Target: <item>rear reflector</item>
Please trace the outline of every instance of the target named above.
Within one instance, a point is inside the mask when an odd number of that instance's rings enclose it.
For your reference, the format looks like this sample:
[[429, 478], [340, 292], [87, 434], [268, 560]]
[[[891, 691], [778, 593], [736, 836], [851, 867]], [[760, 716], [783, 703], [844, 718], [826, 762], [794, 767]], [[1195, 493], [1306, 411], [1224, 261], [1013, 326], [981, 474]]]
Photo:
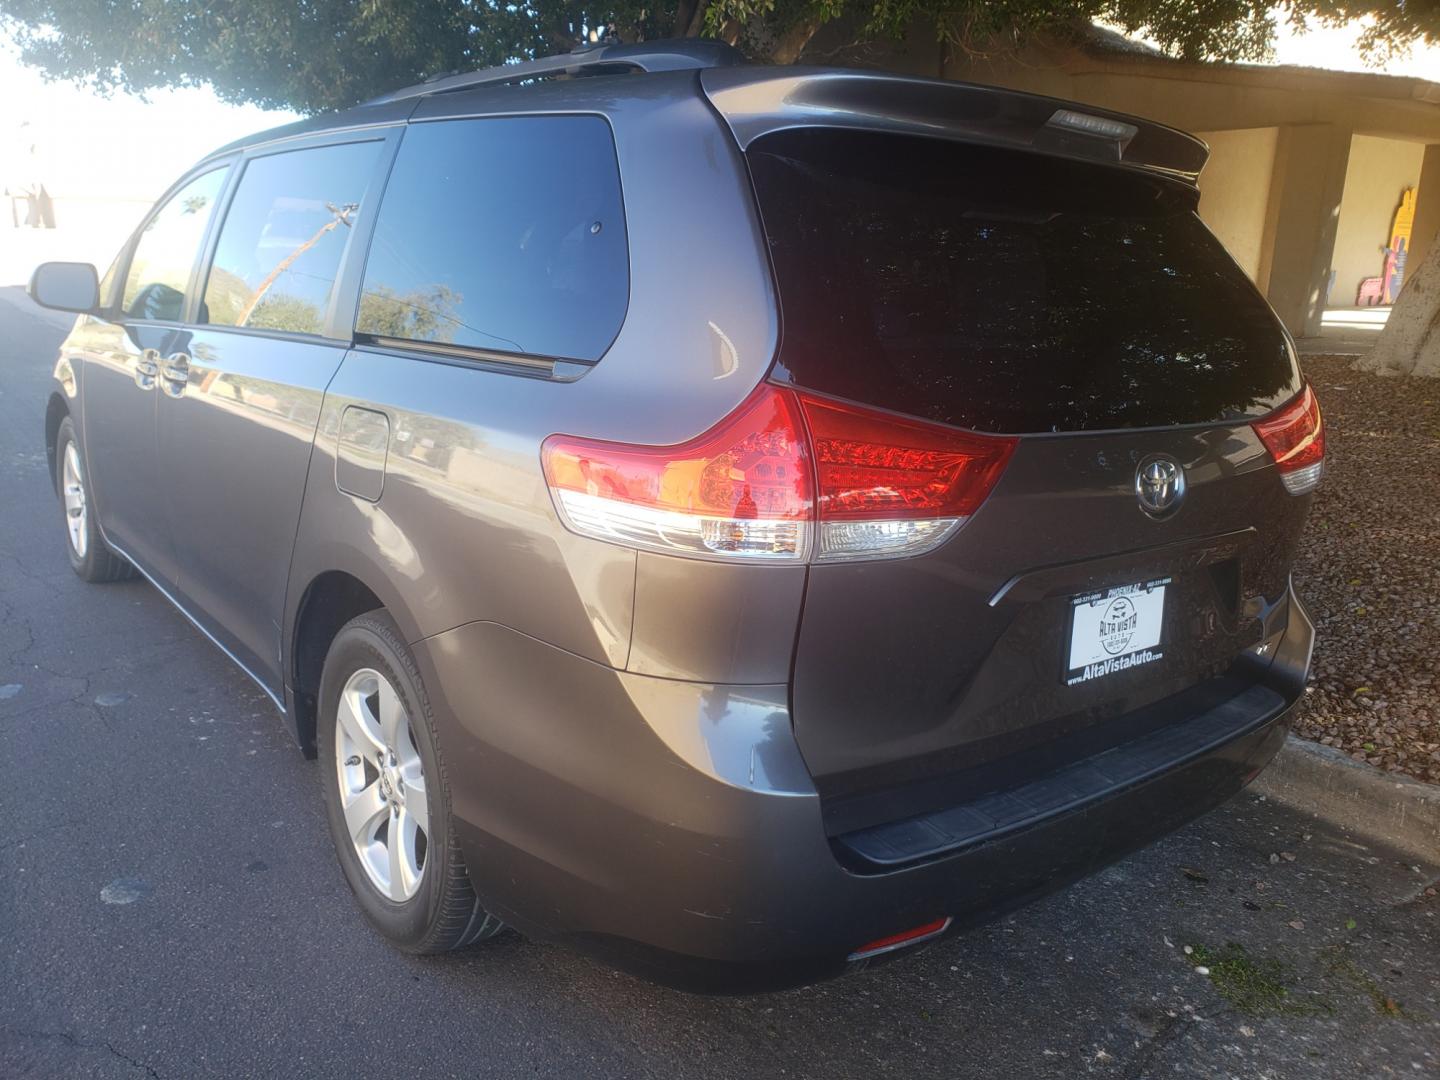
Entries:
[[1325, 451], [1325, 432], [1319, 404], [1308, 383], [1298, 397], [1252, 425], [1275, 461], [1286, 489], [1291, 495], [1302, 495], [1314, 490], [1322, 477]]
[[949, 927], [952, 921], [951, 917], [944, 917], [904, 932], [879, 939], [863, 946], [851, 953], [847, 959], [853, 961], [865, 959], [924, 942], [940, 935]]
[[1002, 473], [1018, 439], [980, 435], [800, 394], [765, 382], [725, 420], [697, 438], [676, 446], [634, 446], [555, 434], [542, 445], [542, 464], [559, 512], [572, 532], [630, 546], [710, 558], [786, 561], [833, 561], [914, 555], [934, 548], [976, 511]]

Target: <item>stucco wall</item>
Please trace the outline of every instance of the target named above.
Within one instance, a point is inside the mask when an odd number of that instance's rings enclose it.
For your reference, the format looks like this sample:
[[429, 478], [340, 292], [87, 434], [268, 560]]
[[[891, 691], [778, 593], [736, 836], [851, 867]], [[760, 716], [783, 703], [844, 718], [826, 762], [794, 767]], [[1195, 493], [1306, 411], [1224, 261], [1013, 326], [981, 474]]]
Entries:
[[1278, 134], [1276, 127], [1196, 133], [1210, 145], [1211, 154], [1199, 182], [1201, 194], [1198, 213], [1253, 281], [1260, 269], [1265, 224]]
[[1389, 238], [1392, 219], [1404, 188], [1418, 186], [1425, 144], [1357, 134], [1352, 139], [1332, 265], [1337, 275], [1331, 298], [1331, 306], [1348, 306], [1354, 303], [1357, 288], [1362, 278], [1380, 276], [1383, 266], [1382, 248]]

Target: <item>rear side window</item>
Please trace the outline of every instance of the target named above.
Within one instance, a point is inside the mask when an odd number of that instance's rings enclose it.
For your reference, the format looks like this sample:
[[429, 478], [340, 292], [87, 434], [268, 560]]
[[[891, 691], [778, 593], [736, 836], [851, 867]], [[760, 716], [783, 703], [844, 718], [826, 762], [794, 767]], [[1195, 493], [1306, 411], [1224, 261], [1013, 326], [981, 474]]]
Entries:
[[370, 336], [557, 358], [598, 360], [619, 331], [628, 301], [628, 260], [617, 163], [609, 125], [598, 117], [558, 116], [447, 121], [413, 124], [406, 132], [378, 213], [357, 320], [357, 331]]
[[784, 325], [778, 373], [815, 390], [966, 428], [1008, 433], [1097, 430], [1234, 420], [1262, 415], [1297, 392], [1300, 380], [1282, 330], [1264, 300], [1194, 213], [1195, 194], [1165, 181], [1113, 168], [1012, 150], [904, 136], [802, 128], [759, 139], [747, 152], [777, 278]]
[[128, 267], [121, 303], [123, 314], [137, 320], [178, 321], [182, 318], [188, 284], [228, 169], [219, 168], [194, 178], [171, 196], [152, 217], [141, 233]]
[[322, 334], [335, 281], [354, 220], [383, 143], [372, 141], [297, 150], [254, 158], [247, 164], [222, 226], [206, 286], [200, 322], [227, 326], [259, 328], [309, 334]]

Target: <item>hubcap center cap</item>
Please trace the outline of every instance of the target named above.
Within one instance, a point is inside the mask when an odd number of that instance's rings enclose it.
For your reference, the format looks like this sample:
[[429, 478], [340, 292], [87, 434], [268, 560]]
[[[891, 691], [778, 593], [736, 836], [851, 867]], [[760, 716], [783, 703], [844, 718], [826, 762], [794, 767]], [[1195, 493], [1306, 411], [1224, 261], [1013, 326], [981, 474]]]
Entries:
[[404, 804], [404, 785], [399, 773], [396, 756], [392, 751], [388, 751], [381, 762], [379, 770], [379, 786], [382, 797], [393, 806], [398, 807]]

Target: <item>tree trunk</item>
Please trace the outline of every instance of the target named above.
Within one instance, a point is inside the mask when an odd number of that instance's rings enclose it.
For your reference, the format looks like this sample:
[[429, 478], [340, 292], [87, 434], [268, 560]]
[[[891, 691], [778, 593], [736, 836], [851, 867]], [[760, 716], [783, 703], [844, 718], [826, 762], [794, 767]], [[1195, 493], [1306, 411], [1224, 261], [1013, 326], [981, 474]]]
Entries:
[[777, 64], [791, 64], [796, 62], [819, 28], [821, 21], [817, 18], [812, 17], [803, 19], [779, 36], [769, 56], [771, 62]]
[[688, 31], [691, 19], [694, 15], [696, 4], [695, 0], [679, 0], [672, 26], [671, 36], [677, 38], [689, 36]]
[[1432, 244], [1423, 263], [1412, 269], [1407, 267], [1406, 279], [1385, 327], [1371, 351], [1357, 360], [1353, 367], [1383, 375], [1411, 375], [1440, 377], [1440, 242]]
[[699, 37], [704, 29], [707, 11], [709, 6], [709, 0], [696, 0], [692, 16], [682, 35], [686, 37]]
[[333, 215], [332, 220], [323, 225], [315, 234], [288, 254], [262, 281], [236, 318], [234, 326], [245, 327], [261, 301], [279, 277], [295, 263], [299, 257], [312, 248], [327, 234], [341, 224], [350, 225], [351, 218], [358, 204], [347, 204], [339, 208], [327, 203], [327, 208]]

